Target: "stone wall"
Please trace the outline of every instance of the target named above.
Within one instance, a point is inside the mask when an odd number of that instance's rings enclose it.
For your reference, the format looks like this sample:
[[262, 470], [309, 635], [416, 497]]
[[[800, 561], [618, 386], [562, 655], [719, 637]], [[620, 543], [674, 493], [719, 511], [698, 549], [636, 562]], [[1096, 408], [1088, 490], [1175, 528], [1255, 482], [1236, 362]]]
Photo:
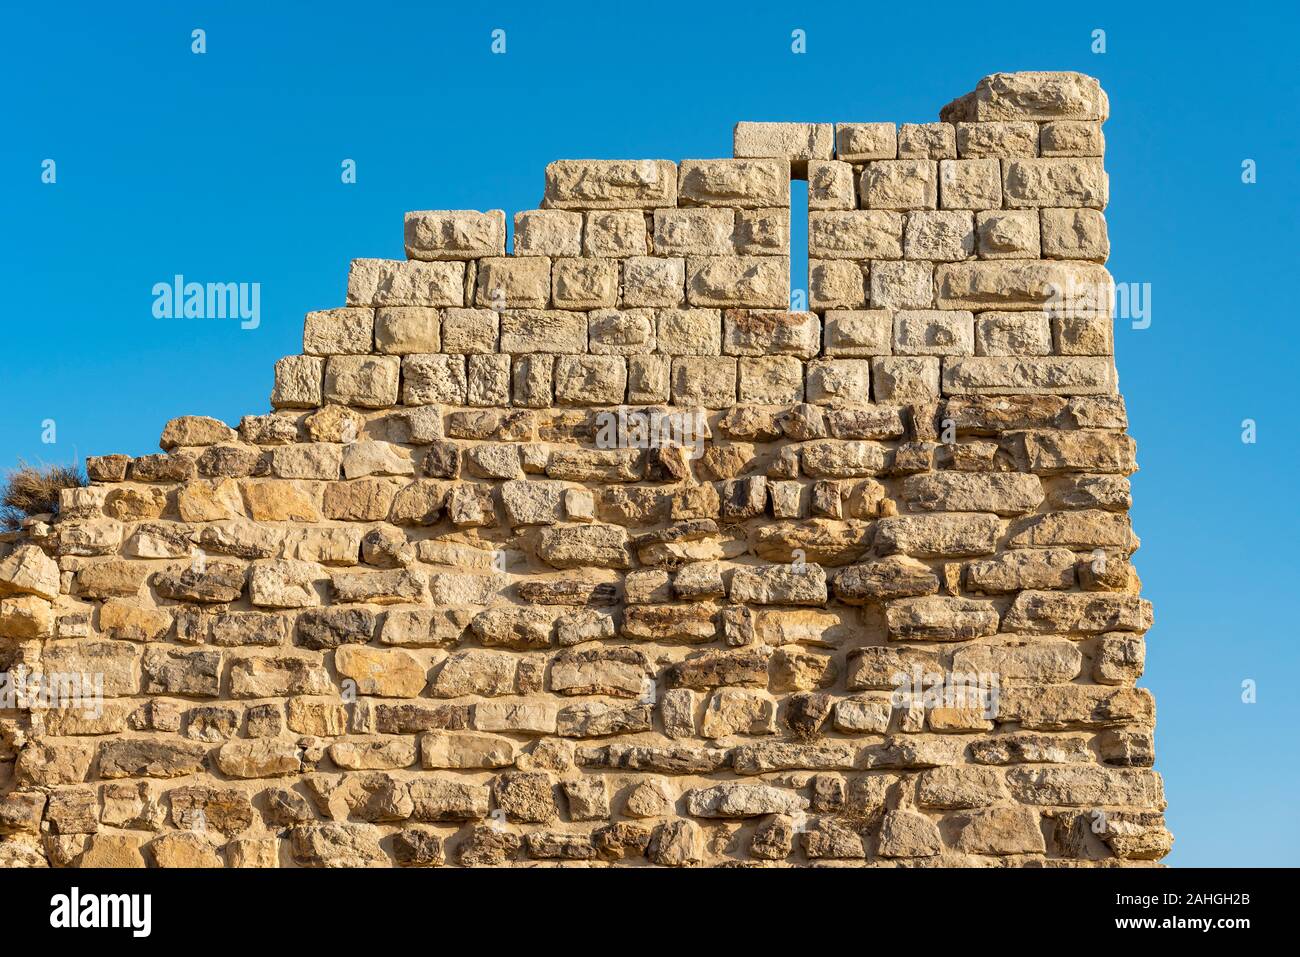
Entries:
[[[302, 353], [277, 362], [271, 412], [229, 426], [202, 416], [171, 420], [156, 455], [90, 458], [90, 487], [66, 492], [57, 521], [33, 521], [0, 561], [0, 624], [5, 668], [101, 686], [100, 707], [65, 697], [0, 710], [0, 862], [65, 865], [799, 864], [1058, 865], [1154, 862], [1170, 848], [1153, 756], [1153, 697], [1137, 681], [1151, 615], [1132, 566], [1129, 475], [1136, 467], [1112, 356], [1102, 132], [1108, 101], [1094, 80], [1074, 73], [992, 75], [926, 125], [739, 123], [733, 160], [558, 161], [548, 165], [542, 208], [516, 214], [510, 255], [502, 210], [407, 213], [404, 261], [355, 260], [343, 307], [307, 314]], [[808, 311], [788, 310], [790, 177], [809, 179]]]

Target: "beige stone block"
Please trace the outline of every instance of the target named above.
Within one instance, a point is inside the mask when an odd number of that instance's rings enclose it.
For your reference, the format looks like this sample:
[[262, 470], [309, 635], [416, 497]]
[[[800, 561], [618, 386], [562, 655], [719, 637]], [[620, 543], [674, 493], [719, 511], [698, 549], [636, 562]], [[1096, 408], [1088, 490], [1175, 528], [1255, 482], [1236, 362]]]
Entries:
[[976, 355], [987, 356], [1051, 356], [1053, 349], [1052, 331], [1048, 316], [1044, 313], [1032, 312], [985, 312], [976, 317]]
[[551, 405], [553, 393], [553, 380], [554, 356], [543, 354], [526, 354], [513, 357], [513, 399], [516, 406], [531, 408], [544, 408]]
[[809, 260], [809, 307], [815, 309], [861, 309], [867, 304], [866, 285], [867, 267], [848, 260]]
[[383, 307], [376, 312], [374, 323], [375, 351], [386, 354], [435, 353], [440, 350], [440, 320], [438, 310], [426, 307]]
[[577, 355], [561, 355], [556, 358], [554, 373], [556, 403], [563, 405], [615, 405], [623, 402], [627, 384], [626, 361], [619, 356]]
[[430, 354], [426, 355], [408, 355], [402, 359], [402, 400], [404, 405], [422, 405], [435, 403], [453, 405], [465, 405], [467, 386], [464, 357], [457, 355]]
[[492, 309], [459, 308], [443, 310], [441, 331], [442, 351], [457, 354], [490, 353], [496, 351], [499, 331], [499, 313]]
[[1040, 254], [1040, 233], [1038, 212], [1032, 210], [994, 210], [975, 213], [978, 253], [980, 259], [1038, 259]]
[[670, 358], [666, 356], [653, 356], [640, 355], [628, 357], [628, 384], [627, 403], [666, 404], [670, 397]]
[[366, 408], [381, 408], [396, 405], [401, 360], [395, 356], [361, 356], [342, 355], [329, 357], [326, 363], [324, 393], [324, 401]]
[[583, 313], [552, 310], [519, 310], [503, 312], [500, 321], [500, 352], [514, 354], [539, 352], [548, 353], [582, 353], [587, 351], [587, 319]]
[[672, 162], [665, 160], [558, 160], [547, 165], [544, 207], [551, 209], [634, 209], [676, 206], [677, 188], [677, 168]]
[[685, 299], [686, 277], [686, 260], [675, 257], [665, 258], [661, 257], [633, 256], [622, 261], [622, 307], [679, 307]]
[[943, 390], [946, 395], [978, 394], [1007, 395], [1036, 393], [1078, 395], [1108, 394], [1115, 391], [1116, 379], [1113, 361], [1106, 357], [965, 357], [946, 361], [943, 370]]
[[[993, 74], [981, 80], [972, 94], [960, 101], [964, 119], [977, 121], [1028, 120], [1043, 122], [1064, 119], [1102, 121], [1109, 115], [1107, 98], [1096, 79], [1076, 72], [1055, 72], [1028, 71], [1022, 72]], [[953, 103], [945, 111], [959, 104]]]
[[833, 125], [826, 123], [777, 122], [761, 122], [743, 121], [736, 124], [733, 135], [733, 155], [738, 158], [781, 158], [787, 160], [795, 171], [805, 170], [808, 160], [831, 159], [835, 146]]
[[1107, 316], [1053, 316], [1052, 321], [1052, 335], [1058, 355], [1113, 356], [1113, 321]]
[[939, 395], [940, 375], [940, 359], [936, 357], [906, 357], [885, 356], [872, 359], [872, 374], [873, 392], [877, 402], [902, 401], [912, 399], [929, 399]]
[[814, 312], [785, 312], [750, 310], [726, 310], [723, 315], [724, 330], [723, 350], [727, 355], [760, 356], [776, 354], [786, 354], [810, 357], [817, 355], [820, 348], [820, 321]]
[[1041, 210], [1042, 232], [1042, 252], [1043, 258], [1081, 260], [1103, 263], [1109, 256], [1109, 246], [1106, 222], [1103, 214], [1093, 209], [1058, 209], [1046, 208]]
[[323, 400], [322, 386], [325, 360], [318, 357], [303, 355], [282, 357], [275, 363], [273, 391], [270, 404], [275, 408], [312, 408], [320, 406]]
[[615, 260], [590, 258], [555, 259], [551, 273], [552, 288], [551, 297], [556, 308], [579, 310], [609, 308], [616, 304], [618, 295], [618, 264]]
[[850, 210], [831, 212], [813, 211], [808, 214], [809, 256], [818, 259], [849, 259], [858, 260], [901, 259], [903, 254], [904, 215], [900, 213], [887, 210]]
[[736, 359], [728, 357], [683, 356], [672, 359], [671, 371], [671, 391], [674, 405], [701, 406], [705, 408], [726, 408], [736, 401], [737, 370]]
[[833, 160], [815, 160], [808, 163], [808, 206], [810, 210], [849, 210], [855, 207], [855, 189], [853, 168], [849, 163]]
[[833, 309], [826, 312], [825, 353], [829, 356], [889, 356], [894, 333], [892, 314], [885, 309], [846, 310]]
[[627, 310], [597, 310], [588, 314], [588, 348], [592, 354], [624, 356], [653, 353], [655, 349], [655, 311], [651, 309], [631, 309]]
[[873, 307], [892, 309], [923, 309], [934, 305], [934, 293], [933, 266], [930, 262], [907, 261], [882, 261], [873, 263], [870, 275], [870, 301]]
[[969, 160], [945, 160], [939, 162], [939, 207], [945, 209], [966, 209], [981, 210], [996, 209], [1002, 206], [1001, 170], [999, 161], [995, 159], [973, 159]]
[[690, 257], [686, 263], [687, 283], [687, 299], [692, 306], [722, 306], [782, 308], [789, 303], [789, 262], [787, 257], [760, 257], [737, 256], [733, 257]]
[[736, 253], [743, 255], [765, 256], [770, 255], [788, 255], [790, 247], [790, 213], [788, 208], [738, 209], [735, 214], [734, 247]]
[[639, 210], [604, 210], [585, 213], [585, 226], [583, 238], [583, 254], [587, 256], [617, 258], [636, 255], [646, 255], [649, 251], [647, 241], [647, 226], [645, 214]]
[[654, 211], [654, 250], [657, 255], [679, 256], [694, 255], [727, 255], [733, 251], [732, 236], [735, 224], [734, 210], [719, 208], [699, 207], [695, 208], [663, 209]]
[[479, 407], [492, 407], [510, 405], [511, 357], [506, 354], [473, 354], [466, 357], [466, 404]]
[[955, 128], [954, 124], [943, 122], [919, 124], [901, 124], [898, 131], [898, 159], [927, 159], [934, 160], [956, 158]]
[[484, 212], [469, 210], [435, 210], [406, 212], [404, 223], [405, 252], [408, 258], [414, 260], [466, 260], [489, 256], [501, 256], [505, 254], [505, 211], [497, 209]]
[[898, 138], [895, 124], [887, 122], [841, 123], [835, 125], [835, 155], [837, 159], [849, 162], [862, 162], [872, 160], [892, 160], [898, 156]]
[[936, 211], [916, 211], [908, 214], [903, 247], [906, 259], [940, 261], [959, 261], [972, 258], [975, 250], [975, 237], [971, 213], [963, 211], [940, 210]]
[[834, 359], [817, 359], [809, 362], [807, 366], [806, 399], [812, 403], [831, 406], [857, 406], [870, 404], [870, 363], [869, 359], [838, 358]]
[[582, 250], [583, 214], [562, 210], [528, 210], [515, 213], [514, 226], [513, 255], [519, 256], [571, 257], [580, 255]]
[[440, 262], [402, 261], [371, 259], [352, 260], [348, 279], [347, 302], [349, 306], [413, 305], [434, 306], [463, 306], [465, 302], [465, 266], [463, 262], [444, 261]]
[[918, 311], [901, 311], [894, 316], [893, 354], [901, 356], [915, 356], [928, 355], [945, 356], [972, 355], [974, 351], [974, 317], [972, 313], [963, 311], [922, 310]]
[[1016, 158], [1035, 157], [1037, 153], [1039, 134], [1038, 124], [1031, 122], [986, 122], [980, 123], [960, 122], [955, 125], [958, 154], [963, 158]]
[[550, 260], [544, 257], [499, 257], [479, 259], [475, 298], [476, 305], [500, 310], [508, 308], [541, 308], [547, 306], [550, 298], [551, 284]]
[[1108, 272], [1100, 265], [1078, 262], [1002, 260], [947, 264], [937, 266], [935, 277], [937, 303], [941, 308], [982, 310], [986, 309], [1046, 311], [1050, 314], [1094, 314], [1109, 315], [1113, 285]]
[[801, 402], [803, 398], [803, 364], [798, 357], [777, 355], [758, 358], [743, 358], [739, 360], [738, 375], [739, 401], [770, 405], [783, 405]]
[[1105, 150], [1104, 134], [1100, 123], [1062, 120], [1042, 124], [1039, 135], [1039, 144], [1040, 154], [1044, 157], [1080, 156], [1099, 157], [1103, 155]]
[[717, 355], [721, 353], [722, 330], [722, 315], [719, 310], [707, 309], [669, 309], [656, 311], [658, 352], [668, 355]]
[[[788, 208], [790, 199], [790, 165], [788, 161], [776, 159], [720, 159], [716, 160], [682, 160], [679, 199], [682, 206], [710, 206], [736, 208]], [[675, 205], [670, 202], [658, 205]]]
[[863, 206], [873, 209], [909, 210], [916, 209], [935, 209], [937, 204], [937, 188], [936, 163], [926, 160], [880, 160], [867, 163], [860, 181], [860, 192]]
[[340, 354], [367, 354], [372, 352], [375, 311], [370, 308], [340, 308], [307, 313], [304, 321], [303, 350], [305, 354], [325, 356]]
[[1003, 187], [1006, 205], [1012, 208], [1038, 208], [1045, 207], [1062, 208], [1085, 207], [1101, 210], [1106, 206], [1108, 190], [1108, 177], [1099, 158], [1047, 158], [1037, 159], [1011, 160], [1005, 164]]

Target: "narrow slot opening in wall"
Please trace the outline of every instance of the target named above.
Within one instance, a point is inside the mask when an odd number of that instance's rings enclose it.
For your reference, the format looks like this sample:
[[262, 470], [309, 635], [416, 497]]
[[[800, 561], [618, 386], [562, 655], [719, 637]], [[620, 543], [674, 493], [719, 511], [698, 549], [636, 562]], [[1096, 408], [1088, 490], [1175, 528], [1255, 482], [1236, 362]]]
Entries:
[[790, 278], [790, 311], [802, 311], [808, 309], [808, 182], [804, 179], [795, 179], [791, 181], [790, 198], [790, 254], [789, 258]]

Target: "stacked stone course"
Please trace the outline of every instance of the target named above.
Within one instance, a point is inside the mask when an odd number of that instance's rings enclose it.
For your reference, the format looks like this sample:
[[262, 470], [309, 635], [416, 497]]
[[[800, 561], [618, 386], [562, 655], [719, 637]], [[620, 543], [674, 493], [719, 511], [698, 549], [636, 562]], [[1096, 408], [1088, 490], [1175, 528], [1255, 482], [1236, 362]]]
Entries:
[[[343, 306], [306, 315], [302, 353], [277, 362], [270, 411], [230, 426], [192, 415], [167, 423], [158, 455], [90, 458], [88, 487], [65, 491], [57, 520], [32, 522], [0, 552], [0, 666], [102, 680], [102, 710], [58, 704], [0, 710], [0, 864], [212, 866], [647, 865], [1066, 865], [1151, 863], [1169, 851], [1162, 787], [1153, 765], [1154, 700], [1137, 687], [1151, 614], [1134, 570], [1128, 475], [1137, 468], [1112, 356], [1102, 131], [1108, 103], [1095, 80], [1071, 72], [991, 75], [929, 123], [739, 123], [733, 159], [552, 162], [541, 208], [516, 214], [510, 254], [503, 210], [408, 212], [404, 261], [354, 260]], [[790, 177], [809, 179], [809, 309], [789, 312]], [[915, 676], [981, 676], [979, 698], [900, 693]]]

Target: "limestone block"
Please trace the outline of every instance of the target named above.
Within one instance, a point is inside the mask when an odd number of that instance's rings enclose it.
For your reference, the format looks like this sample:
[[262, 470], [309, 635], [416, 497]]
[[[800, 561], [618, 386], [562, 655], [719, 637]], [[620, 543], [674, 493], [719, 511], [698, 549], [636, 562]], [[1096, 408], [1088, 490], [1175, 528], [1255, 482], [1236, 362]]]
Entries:
[[732, 209], [700, 207], [696, 208], [662, 209], [654, 211], [654, 250], [656, 254], [674, 256], [699, 255], [726, 255], [732, 252], [732, 236], [735, 225], [735, 215]]
[[806, 168], [807, 161], [815, 159], [830, 159], [834, 151], [834, 131], [831, 124], [819, 123], [741, 121], [735, 125], [733, 138], [734, 144], [733, 155], [738, 158], [761, 158], [776, 157], [788, 160], [796, 171]]
[[937, 211], [915, 211], [908, 215], [903, 247], [905, 258], [938, 261], [957, 261], [972, 258], [975, 251], [975, 235], [970, 212], [941, 210]]
[[496, 351], [499, 331], [499, 313], [491, 309], [458, 308], [443, 310], [441, 334], [442, 344], [441, 351], [452, 354], [468, 354], [491, 353]]
[[789, 272], [788, 259], [784, 257], [727, 256], [721, 257], [689, 257], [686, 263], [686, 279], [687, 299], [691, 306], [720, 307], [785, 308], [789, 301]]
[[1009, 208], [1030, 208], [1047, 207], [1058, 208], [1085, 207], [1099, 210], [1105, 208], [1108, 191], [1108, 179], [1100, 160], [1089, 158], [1047, 158], [1008, 161], [1004, 173], [1003, 186], [1006, 203]]
[[675, 164], [665, 160], [558, 160], [547, 165], [544, 207], [551, 209], [632, 209], [676, 206], [678, 173]]
[[911, 310], [897, 312], [894, 318], [893, 341], [893, 354], [901, 356], [939, 355], [946, 356], [972, 355], [974, 351], [974, 316], [971, 312], [942, 310]]
[[324, 395], [325, 401], [366, 408], [382, 408], [397, 404], [400, 361], [396, 356], [365, 356], [335, 355], [326, 360]]
[[1042, 248], [1044, 258], [1055, 259], [1085, 260], [1100, 263], [1105, 261], [1110, 253], [1105, 217], [1096, 209], [1061, 209], [1045, 208], [1041, 210], [1042, 228]]
[[589, 258], [556, 259], [552, 267], [552, 283], [551, 298], [557, 308], [578, 310], [607, 308], [615, 305], [618, 297], [618, 266], [614, 260]]
[[900, 125], [898, 132], [898, 159], [927, 159], [936, 160], [956, 158], [955, 127], [952, 123], [939, 122], [922, 124], [906, 123]]
[[736, 210], [733, 241], [735, 252], [742, 255], [761, 256], [774, 255], [787, 256], [790, 251], [790, 214], [787, 208], [767, 209], [769, 208]]
[[549, 304], [551, 292], [551, 262], [546, 257], [493, 257], [479, 260], [475, 296], [475, 305], [500, 310], [510, 308], [544, 308]]
[[385, 307], [376, 311], [374, 322], [374, 351], [386, 354], [436, 353], [440, 351], [440, 318], [437, 310], [425, 307]]
[[699, 406], [706, 408], [722, 408], [733, 404], [736, 396], [737, 370], [736, 359], [729, 357], [685, 356], [672, 359], [671, 374], [671, 392], [674, 405]]
[[1107, 357], [1017, 357], [960, 357], [945, 362], [943, 372], [943, 390], [945, 394], [1022, 394], [1035, 393], [1085, 395], [1114, 393], [1116, 386], [1114, 362]]
[[622, 287], [621, 304], [625, 307], [679, 307], [685, 298], [687, 269], [686, 260], [676, 257], [631, 256], [622, 262]]
[[809, 213], [809, 256], [820, 259], [900, 259], [903, 254], [903, 214], [887, 210], [850, 210], [834, 212], [813, 211]]
[[892, 318], [888, 310], [828, 310], [825, 315], [824, 352], [827, 356], [844, 356], [865, 357], [890, 354], [892, 341]]
[[647, 243], [647, 226], [644, 212], [637, 210], [600, 210], [586, 213], [582, 251], [585, 256], [616, 258], [638, 255], [646, 255], [649, 251]]
[[582, 236], [583, 218], [581, 213], [561, 210], [528, 210], [515, 213], [514, 225], [513, 256], [571, 257], [580, 255], [582, 248]]
[[465, 358], [458, 355], [429, 354], [404, 356], [401, 360], [402, 376], [402, 402], [406, 405], [420, 405], [432, 403], [455, 405], [465, 405], [468, 386], [466, 373]]
[[958, 154], [963, 158], [1031, 158], [1037, 156], [1039, 136], [1038, 124], [1024, 121], [1006, 122], [959, 122], [955, 125]]
[[855, 262], [840, 260], [819, 260], [811, 259], [809, 263], [809, 307], [816, 309], [862, 309], [867, 305], [866, 279], [868, 267]]
[[1046, 313], [1026, 312], [984, 312], [977, 317], [975, 325], [975, 354], [983, 356], [1047, 356], [1053, 353], [1053, 339], [1051, 323]]
[[996, 209], [1002, 206], [1002, 189], [1000, 164], [997, 159], [941, 160], [938, 165], [939, 209], [961, 209], [984, 210]]
[[587, 319], [582, 313], [553, 310], [512, 310], [502, 313], [500, 323], [500, 351], [514, 355], [530, 353], [583, 353], [587, 351]]
[[832, 160], [815, 160], [808, 163], [808, 205], [810, 210], [849, 210], [855, 207], [855, 185], [853, 169], [849, 163]]
[[271, 403], [274, 408], [314, 408], [322, 404], [323, 398], [322, 384], [324, 375], [324, 360], [315, 356], [297, 355], [280, 358], [275, 364], [274, 381]]
[[1061, 120], [1042, 124], [1040, 128], [1039, 141], [1040, 154], [1044, 157], [1079, 156], [1103, 156], [1105, 149], [1104, 135], [1100, 123], [1086, 122], [1071, 120]]
[[867, 163], [859, 184], [861, 198], [866, 208], [897, 210], [936, 209], [938, 199], [936, 164], [928, 160], [880, 160]]
[[[1035, 211], [998, 210], [976, 212], [976, 230], [978, 238], [978, 251], [980, 259], [1038, 259], [1040, 252], [1040, 237], [1039, 218]], [[1084, 256], [1068, 256], [1060, 258], [1091, 258]]]
[[[789, 208], [790, 163], [776, 158], [719, 160], [683, 160], [681, 164], [680, 191], [679, 199], [682, 206], [711, 206], [738, 209], [767, 208]], [[670, 206], [675, 203], [656, 204]]]
[[404, 220], [405, 251], [409, 260], [465, 260], [505, 255], [505, 216], [503, 210], [492, 210], [485, 212], [466, 210], [427, 210], [406, 213]]
[[627, 384], [627, 374], [625, 360], [618, 356], [601, 356], [593, 355], [579, 356], [563, 355], [557, 357], [554, 370], [555, 400], [558, 405], [615, 405], [623, 402]]
[[348, 279], [347, 302], [349, 306], [419, 305], [424, 306], [465, 306], [465, 266], [463, 262], [432, 262], [359, 259], [352, 261]]

